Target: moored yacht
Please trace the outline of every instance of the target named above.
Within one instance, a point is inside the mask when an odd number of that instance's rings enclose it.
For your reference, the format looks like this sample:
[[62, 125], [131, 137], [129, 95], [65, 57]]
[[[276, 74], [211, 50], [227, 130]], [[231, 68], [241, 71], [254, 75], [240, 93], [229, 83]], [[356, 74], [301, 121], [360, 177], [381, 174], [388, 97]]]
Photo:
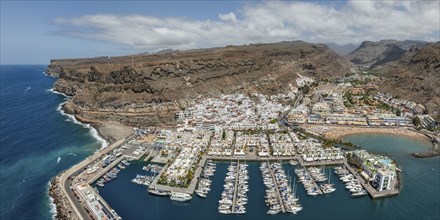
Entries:
[[171, 200], [176, 201], [181, 201], [179, 202], [187, 201], [192, 199], [191, 195], [187, 193], [176, 192], [172, 192], [170, 198]]

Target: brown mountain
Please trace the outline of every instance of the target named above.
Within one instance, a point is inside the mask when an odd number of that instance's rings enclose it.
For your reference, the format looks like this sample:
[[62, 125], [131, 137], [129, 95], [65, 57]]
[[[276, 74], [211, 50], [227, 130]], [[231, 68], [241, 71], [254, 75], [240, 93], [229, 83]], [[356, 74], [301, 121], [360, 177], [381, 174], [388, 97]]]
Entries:
[[440, 114], [440, 53], [439, 42], [435, 43], [430, 43], [422, 41], [406, 41], [384, 40], [377, 42], [366, 41], [362, 43], [359, 48], [346, 56], [351, 62], [357, 65], [363, 70], [369, 69], [379, 73], [383, 78], [379, 90], [393, 94], [405, 99], [426, 105], [430, 114]]
[[385, 63], [390, 62], [396, 61], [400, 59], [404, 53], [415, 47], [419, 48], [423, 47], [428, 43], [424, 41], [411, 41], [409, 40], [405, 41], [387, 40], [383, 40], [378, 42], [366, 41], [362, 42], [360, 46], [355, 50], [346, 56], [351, 62], [357, 65], [361, 65], [367, 67], [373, 68], [381, 65]]
[[185, 51], [173, 51], [157, 54], [114, 57], [102, 57], [86, 59], [75, 59], [51, 60], [47, 73], [58, 78], [54, 86], [55, 90], [74, 97], [64, 106], [65, 110], [76, 115], [78, 119], [98, 125], [109, 122], [138, 127], [153, 125], [173, 125], [175, 112], [191, 103], [193, 99], [199, 96], [213, 95], [238, 91], [245, 92], [252, 92], [256, 91], [267, 94], [271, 94], [286, 91], [289, 83], [294, 85], [298, 73], [319, 78], [327, 78], [341, 76], [348, 72], [348, 62], [323, 44], [311, 44], [301, 41], [270, 44], [263, 44]]
[[383, 81], [382, 90], [398, 95], [403, 98], [418, 102], [426, 105], [430, 113], [439, 114], [440, 112], [440, 43], [430, 43], [420, 49], [414, 47], [407, 52], [396, 62], [387, 63], [377, 68], [378, 69], [386, 70], [386, 79], [388, 80]]

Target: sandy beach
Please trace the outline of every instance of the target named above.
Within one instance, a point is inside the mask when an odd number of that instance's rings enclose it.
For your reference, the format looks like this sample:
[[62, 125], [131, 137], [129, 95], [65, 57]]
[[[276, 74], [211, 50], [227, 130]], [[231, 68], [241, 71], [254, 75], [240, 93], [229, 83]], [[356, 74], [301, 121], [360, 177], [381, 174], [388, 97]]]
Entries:
[[334, 139], [340, 139], [347, 135], [358, 134], [363, 134], [367, 133], [372, 134], [379, 134], [400, 135], [415, 138], [420, 140], [431, 141], [428, 137], [423, 134], [410, 130], [405, 127], [367, 127], [345, 126], [341, 126], [319, 125], [306, 125], [301, 127], [305, 129], [324, 136], [325, 138]]

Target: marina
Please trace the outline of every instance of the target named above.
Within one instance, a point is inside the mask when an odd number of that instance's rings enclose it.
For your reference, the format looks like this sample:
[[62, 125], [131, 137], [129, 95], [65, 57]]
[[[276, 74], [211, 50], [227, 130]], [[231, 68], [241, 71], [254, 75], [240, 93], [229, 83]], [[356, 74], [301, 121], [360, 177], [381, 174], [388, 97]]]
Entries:
[[224, 214], [243, 214], [247, 212], [245, 206], [247, 203], [247, 192], [249, 191], [248, 184], [248, 180], [249, 178], [247, 168], [248, 165], [245, 163], [240, 164], [240, 161], [233, 161], [228, 168], [228, 172], [225, 178], [224, 190], [221, 195], [221, 200], [219, 200], [219, 205], [218, 209], [219, 213]]
[[203, 198], [206, 198], [208, 193], [209, 193], [212, 181], [209, 178], [213, 176], [216, 169], [216, 162], [215, 164], [212, 160], [208, 160], [203, 170], [203, 174], [202, 174], [200, 179], [196, 191], [195, 189], [195, 193], [199, 196]]
[[[223, 189], [224, 181], [230, 161], [211, 161], [216, 164], [215, 175], [209, 177], [211, 181], [210, 191], [206, 199], [196, 196], [192, 198], [190, 202], [182, 203], [175, 203], [167, 197], [159, 197], [146, 193], [144, 188], [136, 187], [129, 180], [142, 171], [142, 167], [148, 165], [144, 162], [142, 163], [136, 162], [120, 172], [118, 178], [110, 182], [108, 187], [100, 189], [100, 195], [124, 218], [141, 218], [147, 214], [153, 218], [173, 219], [173, 215], [167, 211], [171, 209], [179, 213], [182, 219], [188, 218], [195, 219], [203, 219], [207, 217], [217, 219], [233, 219], [239, 216], [244, 219], [257, 219], [267, 215], [268, 209], [265, 199], [265, 187], [260, 169], [261, 161], [248, 162], [249, 182], [250, 191], [248, 195], [247, 213], [243, 215], [225, 215], [218, 213], [218, 205]], [[373, 202], [370, 196], [352, 197], [350, 192], [346, 189], [346, 185], [335, 172], [336, 167], [344, 167], [344, 163], [335, 165], [325, 165], [325, 174], [330, 173], [330, 181], [334, 186], [336, 191], [327, 195], [315, 196], [308, 196], [302, 184], [296, 178], [297, 186], [296, 194], [303, 208], [297, 215], [303, 218], [321, 218], [323, 213], [329, 213], [325, 215], [336, 219], [343, 212], [345, 219], [356, 218], [360, 216], [366, 216], [370, 218], [388, 219], [394, 216], [390, 213], [384, 210], [385, 203], [391, 210], [400, 210], [411, 209], [409, 205], [413, 203], [411, 199], [417, 195], [411, 194], [411, 189], [405, 190], [397, 197], [381, 199]], [[295, 176], [294, 169], [301, 165], [291, 166], [288, 161], [283, 161], [283, 168], [294, 183]], [[404, 160], [406, 156], [399, 156], [403, 162], [403, 168], [413, 174], [419, 171], [410, 167], [415, 162], [413, 158]], [[424, 170], [424, 175], [434, 175], [431, 170], [432, 164], [419, 169]], [[291, 219], [289, 214], [278, 214], [276, 219]], [[123, 205], [124, 198], [134, 202], [129, 208]], [[418, 184], [425, 190], [429, 189], [427, 184], [420, 182]], [[413, 189], [419, 187], [412, 184]], [[277, 162], [275, 159], [269, 162]], [[399, 201], [405, 202], [402, 205]], [[151, 204], [149, 207], [144, 204]], [[245, 162], [240, 159], [240, 163]], [[200, 209], [201, 205], [205, 208]], [[206, 164], [210, 163], [208, 159]]]
[[[86, 210], [97, 219], [105, 219], [105, 217], [118, 218], [118, 214], [104, 202], [95, 202], [103, 200], [97, 190], [106, 190], [107, 186], [118, 180], [120, 173], [130, 169], [133, 163], [142, 163], [141, 167], [127, 182], [141, 186], [149, 195], [164, 198], [181, 205], [189, 205], [196, 199], [209, 200], [208, 195], [216, 197], [213, 187], [218, 165], [224, 163], [229, 164], [223, 180], [223, 191], [219, 193], [217, 212], [222, 215], [245, 215], [250, 210], [246, 209], [249, 199], [250, 182], [254, 181], [249, 174], [249, 162], [259, 166], [261, 181], [264, 185], [263, 205], [267, 206], [265, 215], [275, 215], [280, 213], [297, 214], [308, 208], [307, 203], [299, 202], [300, 192], [298, 185], [302, 186], [307, 197], [326, 197], [336, 193], [337, 187], [331, 180], [341, 179], [341, 184], [345, 184], [340, 191], [348, 190], [350, 197], [357, 198], [369, 194], [373, 197], [394, 195], [395, 179], [395, 166], [392, 160], [385, 156], [377, 155], [360, 150], [346, 151], [333, 147], [325, 148], [318, 139], [299, 137], [294, 133], [274, 132], [270, 134], [259, 132], [255, 134], [234, 131], [233, 143], [230, 147], [235, 154], [230, 156], [211, 156], [204, 153], [210, 152], [210, 141], [215, 132], [206, 131], [182, 132], [161, 129], [160, 134], [147, 143], [139, 142], [139, 137], [122, 143], [90, 163], [85, 171], [78, 176], [77, 181], [82, 181], [74, 191], [77, 197], [84, 198]], [[373, 160], [379, 169], [378, 173], [369, 171]], [[151, 148], [158, 143], [167, 143], [160, 148]], [[388, 175], [389, 181], [383, 183], [383, 175]], [[274, 149], [281, 153], [275, 153], [282, 155], [274, 156]], [[222, 144], [224, 150], [229, 149]], [[331, 171], [335, 165], [335, 171]]]

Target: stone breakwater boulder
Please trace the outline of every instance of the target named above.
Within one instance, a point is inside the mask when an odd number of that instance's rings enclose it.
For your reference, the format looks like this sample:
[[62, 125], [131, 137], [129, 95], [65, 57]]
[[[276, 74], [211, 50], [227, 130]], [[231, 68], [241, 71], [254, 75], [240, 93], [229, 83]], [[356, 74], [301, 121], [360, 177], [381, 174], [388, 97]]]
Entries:
[[49, 192], [48, 191], [49, 195], [53, 199], [54, 205], [55, 203], [57, 213], [56, 214], [55, 219], [61, 219], [78, 220], [80, 219], [76, 214], [74, 211], [67, 198], [62, 191], [61, 187], [60, 186], [60, 178], [62, 174], [62, 173], [55, 177], [50, 181]]

